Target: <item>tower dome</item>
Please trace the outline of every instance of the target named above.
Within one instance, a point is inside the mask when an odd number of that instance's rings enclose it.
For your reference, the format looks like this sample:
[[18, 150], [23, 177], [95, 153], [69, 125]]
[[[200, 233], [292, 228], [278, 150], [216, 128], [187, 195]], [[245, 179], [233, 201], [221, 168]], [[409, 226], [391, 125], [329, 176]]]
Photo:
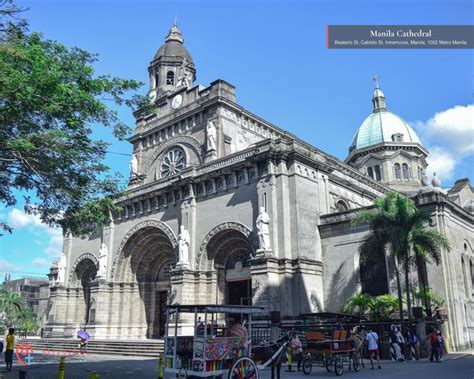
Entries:
[[373, 112], [365, 119], [360, 127], [357, 131], [350, 146], [349, 151], [356, 149], [360, 149], [375, 145], [382, 143], [404, 142], [421, 144], [420, 140], [413, 129], [399, 116], [389, 111], [385, 110], [383, 111]]
[[183, 87], [190, 88], [196, 79], [196, 69], [191, 55], [184, 45], [184, 39], [182, 34], [175, 21], [167, 36], [163, 45], [158, 49], [148, 70], [150, 75], [150, 95], [156, 96], [162, 93], [171, 92]]
[[395, 190], [407, 193], [416, 193], [420, 187], [424, 185], [424, 175], [427, 165], [426, 159], [428, 152], [422, 145], [416, 133], [401, 117], [387, 110], [385, 96], [378, 84], [378, 76], [374, 77], [377, 83], [372, 95], [373, 111], [366, 118], [356, 132], [349, 149], [349, 154], [345, 161], [374, 180], [379, 181]]
[[154, 60], [166, 57], [174, 58], [175, 57], [186, 58], [188, 62], [193, 63], [192, 58], [190, 54], [184, 45], [184, 39], [181, 32], [175, 23], [174, 24], [165, 39], [165, 43], [158, 49], [153, 59]]

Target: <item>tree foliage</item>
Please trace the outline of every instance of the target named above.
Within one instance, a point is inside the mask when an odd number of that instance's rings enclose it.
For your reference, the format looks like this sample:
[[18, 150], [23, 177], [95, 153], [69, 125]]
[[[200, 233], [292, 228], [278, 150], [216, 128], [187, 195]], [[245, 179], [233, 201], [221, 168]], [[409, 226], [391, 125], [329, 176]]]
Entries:
[[[47, 40], [39, 33], [29, 32], [25, 22], [9, 19], [14, 5], [9, 1], [3, 1], [0, 5], [0, 92], [0, 202], [9, 207], [17, 204], [19, 193], [25, 194], [26, 211], [37, 213], [45, 224], [62, 226], [75, 232], [80, 231], [78, 217], [86, 223], [105, 225], [109, 220], [110, 213], [117, 210], [114, 200], [122, 189], [119, 184], [120, 178], [109, 173], [109, 169], [103, 162], [108, 144], [101, 140], [94, 140], [92, 136], [92, 125], [109, 127], [117, 138], [124, 139], [129, 131], [128, 127], [119, 120], [117, 113], [111, 106], [122, 106], [136, 107], [147, 105], [147, 98], [129, 94], [141, 86], [140, 82], [103, 75], [95, 75], [93, 65], [97, 56], [79, 48], [69, 48], [56, 41]], [[3, 221], [0, 228], [11, 232], [11, 228]]]
[[13, 292], [9, 292], [5, 290], [0, 290], [0, 314], [1, 312], [6, 320], [12, 320], [17, 318], [20, 314], [22, 307], [23, 300], [20, 294]]
[[[406, 196], [393, 192], [389, 192], [385, 196], [375, 199], [375, 209], [366, 209], [359, 211], [353, 222], [354, 225], [368, 224], [371, 232], [367, 240], [362, 243], [360, 247], [361, 261], [375, 254], [384, 254], [385, 248], [389, 247], [392, 256], [397, 264], [397, 284], [400, 289], [398, 270], [399, 266], [405, 270], [406, 295], [409, 314], [411, 307], [411, 293], [408, 279], [411, 266], [419, 262], [423, 263], [433, 261], [438, 265], [441, 260], [441, 253], [444, 248], [449, 252], [450, 246], [448, 241], [440, 232], [426, 228], [430, 215], [419, 210], [413, 200]], [[401, 306], [401, 292], [399, 301]]]
[[390, 319], [391, 314], [399, 310], [399, 304], [396, 298], [387, 294], [381, 295], [374, 297], [364, 293], [359, 293], [346, 300], [345, 304], [341, 307], [341, 311], [346, 313], [355, 314], [368, 317], [372, 321], [384, 321]]

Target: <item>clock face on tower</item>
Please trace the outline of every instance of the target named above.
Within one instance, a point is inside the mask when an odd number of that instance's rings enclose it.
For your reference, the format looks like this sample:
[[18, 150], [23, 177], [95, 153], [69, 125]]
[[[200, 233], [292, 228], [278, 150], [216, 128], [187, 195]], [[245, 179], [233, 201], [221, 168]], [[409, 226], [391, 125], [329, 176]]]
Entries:
[[173, 109], [175, 109], [179, 108], [182, 102], [182, 96], [181, 94], [177, 94], [173, 99], [171, 104]]

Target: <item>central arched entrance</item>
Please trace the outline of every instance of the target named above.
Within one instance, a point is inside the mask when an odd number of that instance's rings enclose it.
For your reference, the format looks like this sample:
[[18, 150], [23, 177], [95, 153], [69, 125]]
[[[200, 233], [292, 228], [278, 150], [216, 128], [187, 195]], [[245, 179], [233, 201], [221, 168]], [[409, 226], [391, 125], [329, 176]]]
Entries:
[[[114, 273], [114, 278], [116, 282], [128, 283], [133, 287], [138, 284], [138, 295], [140, 299], [140, 309], [133, 309], [136, 303], [132, 298], [128, 303], [132, 317], [129, 323], [134, 323], [138, 320], [143, 320], [146, 324], [145, 337], [150, 338], [159, 338], [163, 336], [166, 319], [166, 309], [170, 288], [170, 268], [176, 264], [176, 240], [174, 235], [164, 223], [156, 221], [152, 225], [148, 222], [135, 230], [123, 245], [122, 256], [117, 265], [117, 269]], [[132, 296], [136, 296], [137, 292], [132, 292]]]
[[81, 326], [84, 326], [95, 321], [95, 307], [91, 298], [91, 285], [97, 274], [97, 268], [98, 262], [96, 257], [91, 254], [83, 254], [74, 262], [70, 280], [70, 286], [82, 288], [82, 294], [83, 302], [81, 302], [76, 310], [77, 314], [76, 315], [77, 319]]
[[250, 265], [250, 260], [253, 254], [252, 246], [249, 233], [241, 228], [237, 229], [230, 227], [218, 231], [209, 239], [206, 248], [208, 264], [217, 271], [217, 284], [216, 303], [221, 304], [244, 305], [252, 305], [252, 291]]

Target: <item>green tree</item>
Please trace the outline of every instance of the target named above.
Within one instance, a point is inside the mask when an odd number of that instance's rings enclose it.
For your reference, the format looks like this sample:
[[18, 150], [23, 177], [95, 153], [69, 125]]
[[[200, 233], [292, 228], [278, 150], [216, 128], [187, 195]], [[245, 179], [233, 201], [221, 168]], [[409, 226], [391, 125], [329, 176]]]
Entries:
[[[0, 5], [0, 202], [9, 207], [17, 204], [19, 193], [24, 195], [27, 212], [38, 214], [44, 223], [50, 225], [59, 225], [74, 232], [79, 232], [84, 225], [106, 225], [110, 220], [111, 212], [119, 210], [114, 201], [123, 189], [118, 183], [120, 178], [109, 173], [109, 169], [103, 162], [108, 144], [101, 140], [93, 140], [91, 125], [108, 126], [118, 139], [125, 139], [130, 129], [120, 121], [116, 110], [110, 107], [123, 105], [131, 107], [149, 106], [148, 100], [141, 96], [131, 96], [131, 92], [141, 87], [141, 82], [103, 75], [95, 75], [93, 65], [97, 56], [77, 47], [69, 48], [58, 42], [44, 39], [41, 34], [28, 31], [26, 22], [9, 17], [18, 10], [11, 1], [2, 1]], [[12, 229], [5, 221], [0, 220], [0, 228], [11, 233]]]
[[444, 305], [445, 301], [440, 295], [436, 293], [429, 287], [425, 286], [418, 290], [412, 288], [412, 296], [415, 302], [418, 306], [422, 306], [427, 314], [431, 313], [440, 307]]
[[10, 321], [18, 318], [22, 309], [23, 299], [19, 293], [6, 291], [7, 290], [0, 290], [0, 311], [6, 319], [6, 321]]
[[37, 318], [37, 316], [28, 308], [23, 308], [21, 310], [18, 318], [20, 322], [21, 327], [25, 332], [27, 334], [31, 332], [35, 332], [39, 328], [39, 324]]
[[373, 299], [370, 295], [363, 293], [357, 293], [356, 295], [348, 299], [347, 299], [345, 303], [341, 309], [341, 311], [353, 314], [364, 315], [370, 308], [371, 303]]
[[369, 238], [360, 245], [361, 260], [373, 254], [385, 254], [385, 249], [389, 247], [390, 253], [395, 262], [395, 267], [400, 313], [400, 319], [403, 320], [402, 295], [400, 280], [400, 268], [404, 269], [405, 276], [408, 316], [411, 317], [410, 274], [410, 267], [418, 262], [424, 263], [433, 260], [436, 264], [440, 263], [442, 249], [450, 250], [449, 244], [446, 238], [438, 232], [427, 228], [426, 226], [429, 219], [429, 215], [419, 210], [412, 199], [395, 192], [389, 192], [384, 196], [375, 200], [374, 209], [365, 209], [360, 211], [354, 220], [353, 224], [368, 224], [371, 230]]

